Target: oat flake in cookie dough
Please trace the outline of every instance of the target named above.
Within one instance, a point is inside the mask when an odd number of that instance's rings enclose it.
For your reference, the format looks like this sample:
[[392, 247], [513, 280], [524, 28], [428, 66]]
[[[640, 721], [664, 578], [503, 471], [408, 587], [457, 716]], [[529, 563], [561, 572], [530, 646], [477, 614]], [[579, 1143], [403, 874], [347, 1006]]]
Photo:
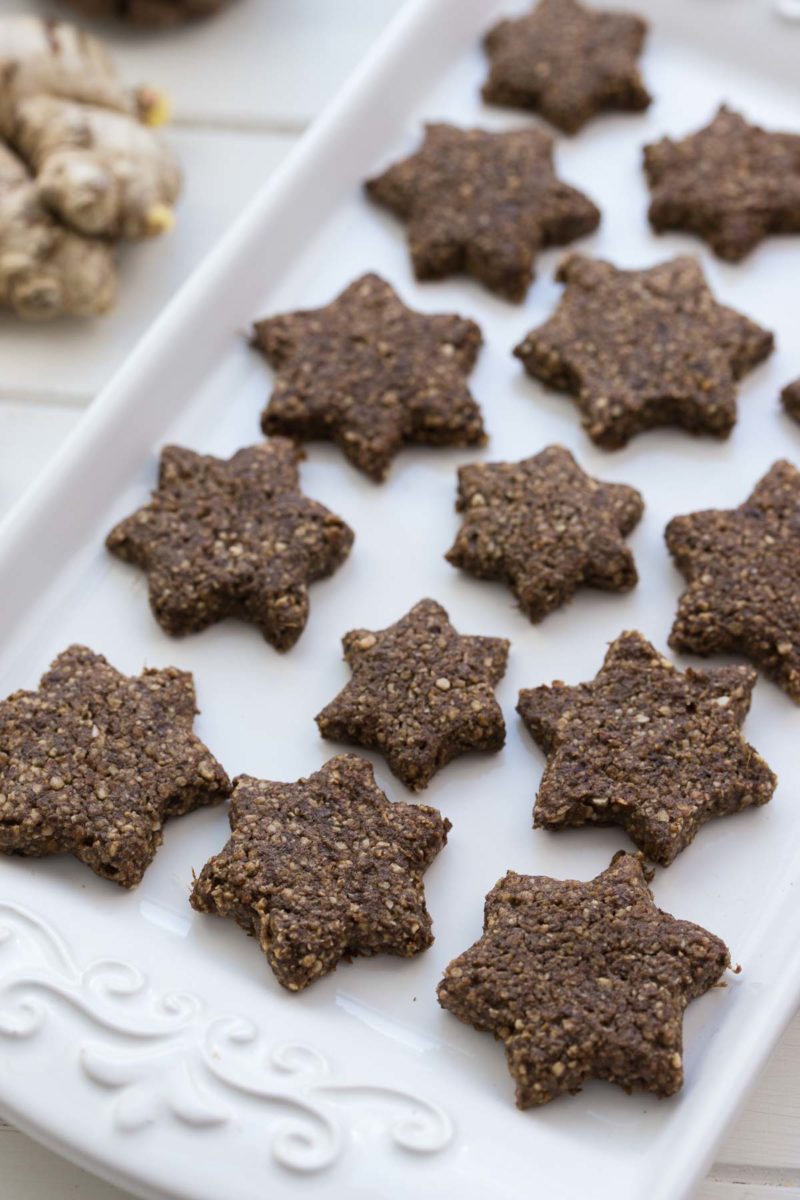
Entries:
[[164, 821], [226, 798], [231, 788], [226, 773], [192, 731], [196, 708], [192, 676], [176, 669], [146, 670], [138, 677], [123, 676], [101, 656], [82, 646], [72, 646], [58, 657], [36, 691], [18, 691], [0, 703], [0, 852], [40, 857], [69, 852], [101, 876], [128, 888], [138, 884], [160, 845]]
[[620, 593], [631, 589], [638, 580], [632, 554], [622, 540], [638, 523], [643, 511], [643, 498], [632, 486], [602, 483], [585, 474], [567, 449], [555, 445], [520, 463], [480, 463], [460, 468], [457, 508], [466, 516], [454, 544], [446, 556], [449, 562], [481, 578], [507, 582], [517, 595], [522, 609], [535, 623], [570, 599], [581, 584]]
[[409, 957], [427, 948], [433, 940], [421, 876], [445, 844], [450, 824], [432, 807], [390, 802], [375, 782], [371, 764], [350, 754], [336, 757], [309, 778], [293, 783], [266, 782], [246, 776], [236, 779], [230, 810], [232, 836], [225, 849], [205, 866], [194, 886], [190, 902], [197, 910], [231, 917], [257, 939], [280, 983], [292, 992], [301, 990], [351, 956], [384, 953]]
[[604, 11], [586, 7], [574, 0], [542, 0], [532, 12], [518, 19], [502, 20], [486, 34], [485, 47], [491, 63], [490, 74], [482, 90], [483, 98], [490, 103], [535, 110], [566, 133], [576, 133], [592, 116], [607, 110], [643, 111], [652, 101], [643, 83], [637, 64], [647, 31], [647, 23], [636, 15]]
[[736, 421], [736, 382], [773, 351], [773, 335], [741, 314], [714, 301], [698, 261], [683, 256], [645, 270], [622, 270], [607, 262], [573, 254], [561, 264], [556, 278], [566, 285], [562, 299], [548, 322], [530, 332], [514, 352], [531, 376], [574, 397], [588, 435], [602, 448], [622, 448], [636, 433], [658, 426], [677, 425], [692, 432], [727, 437]]
[[439, 279], [464, 271], [507, 300], [522, 301], [533, 277], [534, 258], [541, 249], [553, 245], [563, 245], [595, 230], [600, 223], [600, 211], [584, 194], [557, 179], [553, 165], [553, 139], [542, 130], [535, 128], [499, 133], [429, 123], [421, 150], [365, 184], [369, 195], [408, 223], [408, 234], [414, 271], [419, 280]]
[[352, 680], [316, 718], [321, 736], [381, 751], [391, 771], [413, 790], [426, 787], [435, 773], [458, 755], [471, 751], [498, 751], [505, 742], [505, 723], [493, 690], [505, 673], [509, 644], [505, 639], [460, 635], [451, 624], [442, 605], [425, 598], [396, 623], [381, 631], [353, 630], [343, 637], [345, 658], [352, 671]]
[[652, 194], [649, 217], [656, 232], [681, 229], [702, 237], [721, 259], [740, 261], [770, 234], [800, 233], [800, 134], [770, 133], [723, 106], [709, 125], [698, 132], [677, 142], [667, 138], [644, 148], [645, 169]]
[[241, 450], [227, 461], [171, 445], [162, 452], [158, 488], [149, 504], [118, 524], [107, 537], [108, 550], [147, 571], [151, 606], [160, 625], [173, 636], [197, 632], [227, 617], [238, 617], [257, 626], [271, 644], [281, 651], [292, 646], [303, 631], [309, 613], [308, 584], [332, 574], [348, 556], [354, 534], [342, 519], [300, 492], [298, 465], [302, 453], [287, 439], [276, 440]]
[[281, 315], [255, 322], [254, 342], [277, 373], [274, 391], [262, 418], [263, 431], [305, 440], [328, 439], [337, 444], [352, 464], [377, 481], [384, 480], [395, 454], [406, 444], [467, 446], [485, 442], [481, 413], [466, 384], [483, 341], [476, 323], [453, 314], [422, 314], [405, 306], [387, 282], [369, 273], [352, 283], [337, 299], [324, 308]]
[[519, 1108], [545, 1104], [563, 1092], [575, 1092], [592, 1077], [616, 1083], [627, 1091], [644, 1090], [659, 1096], [671, 1096], [683, 1086], [682, 1017], [688, 1003], [717, 984], [731, 963], [725, 943], [699, 926], [664, 913], [655, 906], [640, 858], [620, 853], [608, 869], [589, 882], [507, 873], [486, 897], [483, 937], [448, 966], [438, 989], [439, 1003], [462, 1021], [503, 1040]]
[[800, 472], [788, 461], [777, 461], [741, 506], [731, 510], [708, 510], [674, 518], [666, 528], [667, 547], [689, 584], [681, 599], [669, 641], [673, 648], [703, 655], [742, 652], [779, 684], [795, 702], [800, 700]]
[[691, 842], [705, 821], [770, 801], [777, 780], [765, 762], [744, 739], [739, 729], [748, 711], [757, 673], [747, 666], [727, 666], [705, 671], [678, 671], [639, 632], [623, 633], [611, 646], [595, 680], [570, 687], [560, 682], [521, 691], [518, 710], [536, 742], [549, 755], [535, 806], [534, 825], [552, 830], [592, 823], [621, 825], [648, 858], [666, 867]]

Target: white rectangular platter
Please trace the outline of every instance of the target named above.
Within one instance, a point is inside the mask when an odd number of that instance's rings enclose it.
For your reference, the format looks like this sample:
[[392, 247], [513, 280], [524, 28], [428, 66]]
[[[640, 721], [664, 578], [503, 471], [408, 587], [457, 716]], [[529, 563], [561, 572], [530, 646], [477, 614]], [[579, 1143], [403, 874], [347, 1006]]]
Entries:
[[[639, 437], [623, 452], [604, 454], [584, 437], [571, 403], [526, 379], [510, 350], [555, 305], [557, 252], [545, 254], [525, 305], [510, 306], [463, 279], [419, 286], [411, 277], [403, 230], [362, 198], [360, 180], [416, 145], [424, 117], [504, 129], [533, 119], [480, 105], [481, 33], [516, 0], [420, 0], [409, 5], [340, 97], [158, 323], [92, 409], [41, 483], [15, 510], [0, 533], [0, 694], [34, 685], [52, 658], [72, 641], [86, 642], [128, 673], [171, 663], [194, 672], [202, 714], [196, 728], [230, 772], [290, 780], [313, 771], [337, 749], [319, 740], [312, 718], [347, 679], [338, 638], [352, 626], [383, 627], [427, 594], [444, 603], [459, 631], [510, 637], [510, 667], [498, 691], [509, 725], [506, 749], [496, 756], [462, 758], [439, 774], [423, 797], [454, 822], [449, 844], [426, 877], [437, 942], [416, 960], [360, 959], [293, 997], [280, 990], [254, 944], [232, 924], [193, 914], [186, 899], [192, 875], [228, 836], [222, 807], [176, 821], [138, 891], [124, 894], [71, 860], [0, 860], [0, 1110], [55, 1150], [144, 1197], [240, 1200], [260, 1198], [511, 1200], [536, 1194], [552, 1200], [674, 1200], [691, 1192], [719, 1137], [800, 996], [800, 824], [795, 770], [800, 713], [776, 687], [761, 679], [744, 732], [781, 777], [771, 805], [712, 825], [653, 883], [658, 904], [725, 937], [744, 972], [691, 1006], [685, 1023], [686, 1085], [680, 1097], [661, 1102], [596, 1083], [539, 1111], [516, 1112], [502, 1047], [438, 1009], [434, 990], [445, 964], [479, 935], [484, 894], [507, 869], [589, 879], [628, 841], [617, 829], [534, 834], [530, 813], [543, 762], [513, 713], [519, 687], [592, 678], [611, 638], [636, 627], [663, 650], [682, 583], [663, 548], [662, 529], [673, 514], [739, 503], [776, 457], [798, 457], [800, 433], [777, 407], [779, 386], [800, 373], [797, 315], [800, 239], [772, 240], [739, 267], [723, 266], [687, 237], [650, 235], [639, 159], [642, 143], [700, 126], [723, 99], [776, 129], [797, 127], [800, 26], [782, 23], [765, 0], [635, 0], [654, 24], [643, 67], [656, 101], [646, 115], [601, 119], [556, 150], [560, 173], [601, 204], [603, 226], [580, 248], [628, 266], [647, 265], [687, 249], [700, 255], [718, 297], [776, 331], [779, 350], [741, 388], [739, 423], [727, 444], [668, 430]], [[113, 522], [144, 501], [154, 481], [159, 446], [170, 440], [222, 456], [254, 441], [271, 377], [243, 334], [256, 315], [324, 303], [368, 268], [380, 272], [419, 310], [460, 312], [479, 321], [487, 341], [472, 381], [492, 439], [483, 457], [514, 460], [556, 441], [570, 447], [590, 474], [639, 486], [648, 507], [632, 538], [641, 584], [627, 597], [588, 592], [535, 627], [517, 611], [506, 589], [459, 575], [442, 558], [455, 532], [455, 471], [473, 452], [408, 450], [380, 489], [362, 479], [331, 446], [312, 446], [302, 474], [305, 490], [346, 518], [358, 535], [352, 557], [333, 579], [314, 588], [309, 628], [288, 656], [276, 655], [253, 629], [229, 622], [181, 642], [167, 639], [150, 616], [143, 577], [105, 554], [102, 539]], [[395, 800], [409, 797], [376, 756], [377, 778]]]

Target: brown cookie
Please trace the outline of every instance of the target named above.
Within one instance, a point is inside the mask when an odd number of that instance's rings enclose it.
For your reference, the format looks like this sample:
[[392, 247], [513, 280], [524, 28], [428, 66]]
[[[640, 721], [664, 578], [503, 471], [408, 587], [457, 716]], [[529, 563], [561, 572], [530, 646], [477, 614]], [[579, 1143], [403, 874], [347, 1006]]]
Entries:
[[337, 444], [352, 464], [377, 481], [384, 480], [394, 456], [407, 444], [467, 446], [485, 442], [481, 411], [466, 386], [483, 340], [477, 324], [453, 314], [423, 314], [406, 307], [389, 284], [373, 273], [353, 281], [329, 306], [256, 321], [253, 340], [277, 373], [274, 390], [261, 419], [265, 434], [283, 434], [302, 440], [328, 439]]
[[667, 138], [644, 148], [645, 171], [653, 195], [648, 217], [655, 231], [684, 230], [702, 237], [720, 258], [739, 262], [770, 234], [800, 233], [800, 134], [772, 133], [750, 123], [723, 105], [708, 126], [678, 142]]
[[703, 655], [733, 652], [743, 653], [781, 686], [794, 701], [800, 702], [800, 472], [790, 462], [777, 461], [742, 505], [733, 510], [708, 510], [674, 518], [666, 528], [666, 545], [689, 585], [682, 595], [668, 642], [673, 648]]
[[800, 423], [800, 378], [784, 388], [781, 394], [781, 400], [786, 412]]
[[386, 953], [410, 958], [432, 944], [431, 919], [426, 907], [422, 875], [445, 844], [450, 823], [429, 806], [390, 802], [375, 782], [371, 764], [348, 753], [334, 758], [312, 776], [294, 783], [267, 782], [243, 775], [236, 780], [230, 808], [232, 835], [224, 850], [208, 862], [194, 884], [190, 902], [198, 911], [233, 917], [246, 932], [256, 937], [279, 982], [290, 991], [301, 990], [352, 956]]
[[776, 784], [775, 776], [757, 752], [744, 739], [739, 729], [749, 709], [757, 672], [741, 665], [705, 671], [679, 671], [637, 632], [623, 633], [612, 644], [594, 681], [569, 687], [561, 682], [521, 691], [518, 710], [536, 742], [549, 755], [534, 810], [534, 826], [552, 830], [589, 824], [619, 824], [650, 859], [667, 867], [707, 820], [769, 802]]
[[652, 102], [636, 64], [647, 33], [647, 23], [636, 15], [590, 9], [573, 0], [542, 0], [532, 12], [518, 19], [501, 21], [486, 34], [485, 47], [490, 60], [490, 74], [482, 90], [483, 99], [491, 103], [534, 110], [566, 133], [575, 133], [595, 114], [609, 110], [642, 111]]
[[506, 582], [513, 590], [523, 611], [536, 623], [570, 599], [580, 585], [611, 591], [628, 591], [638, 582], [633, 556], [622, 540], [637, 524], [644, 509], [640, 492], [622, 484], [604, 484], [585, 474], [567, 449], [552, 445], [536, 455], [518, 463], [479, 463], [460, 468], [457, 510], [465, 514], [463, 525], [446, 557], [450, 563], [481, 578]]
[[72, 646], [58, 657], [36, 691], [18, 691], [0, 703], [0, 852], [39, 857], [69, 852], [101, 876], [129, 888], [138, 884], [162, 841], [162, 827], [166, 819], [224, 799], [231, 786], [221, 766], [192, 731], [196, 707], [192, 675], [175, 669], [146, 670], [138, 677], [125, 677], [99, 655], [82, 646]]
[[422, 790], [440, 768], [466, 751], [498, 751], [505, 742], [505, 723], [493, 690], [505, 673], [509, 644], [505, 639], [459, 635], [449, 621], [447, 611], [433, 600], [424, 599], [388, 629], [375, 632], [363, 629], [351, 631], [343, 639], [345, 658], [352, 671], [352, 680], [316, 718], [321, 736], [379, 750], [394, 774], [413, 790]]
[[159, 27], [166, 27], [188, 20], [209, 16], [226, 7], [230, 0], [69, 0], [73, 8], [90, 17], [102, 17], [113, 16], [138, 24]]
[[731, 963], [725, 943], [696, 924], [676, 919], [656, 907], [639, 857], [620, 853], [608, 869], [589, 882], [507, 873], [486, 897], [483, 937], [449, 965], [438, 988], [439, 1004], [479, 1030], [492, 1032], [504, 1042], [509, 1070], [516, 1084], [516, 1101], [519, 1109], [547, 1103], [563, 1092], [577, 1092], [589, 1078], [605, 1079], [629, 1091], [638, 1089], [669, 1097], [683, 1086], [682, 1017], [688, 1003], [715, 985]]
[[771, 353], [774, 336], [741, 314], [715, 302], [698, 261], [683, 256], [644, 270], [622, 270], [609, 263], [573, 254], [561, 264], [556, 278], [567, 286], [559, 305], [548, 322], [530, 332], [514, 352], [531, 376], [573, 396], [582, 414], [582, 424], [593, 441], [607, 449], [622, 448], [634, 434], [657, 426], [676, 425], [693, 432], [727, 437], [736, 421], [736, 381]]
[[227, 617], [237, 617], [255, 624], [271, 644], [281, 651], [292, 647], [304, 629], [309, 613], [308, 584], [332, 574], [347, 557], [354, 534], [341, 518], [301, 493], [297, 464], [303, 453], [287, 439], [276, 439], [268, 443], [244, 449], [226, 461], [171, 445], [162, 452], [158, 488], [149, 504], [118, 524], [108, 535], [106, 546], [113, 554], [147, 571], [152, 611], [162, 628], [172, 636], [197, 632]]
[[543, 247], [566, 244], [598, 228], [601, 213], [587, 196], [557, 179], [553, 164], [553, 141], [544, 131], [534, 128], [498, 133], [429, 123], [421, 149], [366, 184], [368, 195], [407, 222], [411, 256], [415, 274], [419, 280], [439, 279], [465, 271], [508, 300], [522, 301], [532, 279], [535, 256]]

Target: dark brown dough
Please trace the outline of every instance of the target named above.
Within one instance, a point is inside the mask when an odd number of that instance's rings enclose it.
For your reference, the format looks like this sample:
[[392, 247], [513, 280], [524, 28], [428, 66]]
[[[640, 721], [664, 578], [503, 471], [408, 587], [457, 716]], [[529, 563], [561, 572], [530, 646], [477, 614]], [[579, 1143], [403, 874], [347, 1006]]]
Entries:
[[213, 15], [228, 5], [231, 0], [68, 0], [72, 7], [89, 17], [103, 17], [112, 16], [129, 21], [135, 24], [166, 27], [185, 21]]
[[196, 708], [192, 675], [173, 668], [146, 670], [138, 677], [123, 676], [100, 655], [76, 644], [58, 656], [36, 691], [18, 691], [0, 703], [0, 852], [40, 857], [69, 852], [99, 875], [129, 888], [138, 884], [162, 841], [162, 826], [167, 819], [225, 799], [231, 786], [223, 769], [192, 731]]
[[757, 672], [746, 666], [721, 667], [706, 671], [677, 671], [639, 632], [623, 633], [612, 644], [594, 681], [569, 687], [561, 682], [521, 691], [518, 710], [536, 742], [549, 755], [534, 810], [534, 826], [555, 829], [592, 823], [621, 825], [640, 849], [653, 861], [666, 866], [691, 842], [706, 820], [769, 802], [777, 781], [766, 763], [739, 731], [749, 709]]
[[573, 0], [543, 0], [528, 14], [518, 19], [501, 21], [486, 34], [485, 47], [490, 60], [490, 74], [482, 90], [483, 98], [491, 103], [534, 110], [566, 133], [575, 133], [594, 115], [609, 110], [642, 111], [652, 102], [636, 65], [647, 33], [647, 23], [636, 15], [591, 9]]
[[354, 535], [342, 519], [301, 493], [297, 463], [303, 454], [287, 439], [278, 439], [239, 451], [227, 461], [171, 445], [162, 452], [159, 483], [150, 503], [117, 525], [106, 538], [111, 553], [147, 571], [152, 611], [165, 631], [176, 636], [200, 631], [227, 617], [235, 616], [255, 624], [271, 644], [281, 651], [291, 647], [303, 631], [309, 612], [308, 584], [332, 574], [348, 556]]
[[324, 308], [281, 315], [255, 322], [253, 340], [277, 373], [273, 394], [261, 420], [266, 434], [283, 434], [303, 440], [328, 439], [337, 444], [352, 464], [377, 481], [384, 480], [395, 454], [406, 444], [449, 445], [481, 445], [485, 440], [481, 411], [466, 386], [482, 342], [479, 326], [454, 314], [423, 314], [406, 307], [388, 283], [372, 273], [355, 280], [337, 299]]
[[593, 441], [606, 449], [622, 448], [636, 433], [658, 426], [678, 425], [692, 432], [727, 437], [736, 421], [736, 382], [772, 352], [774, 336], [741, 314], [716, 302], [697, 260], [683, 256], [644, 270], [622, 270], [607, 262], [573, 254], [561, 264], [556, 278], [567, 286], [558, 307], [546, 323], [530, 332], [514, 352], [532, 376], [573, 396], [582, 414], [582, 424]]
[[684, 230], [702, 237], [721, 259], [739, 262], [770, 234], [800, 233], [800, 134], [772, 133], [749, 123], [738, 114], [723, 106], [708, 126], [678, 142], [668, 138], [644, 148], [645, 169], [652, 194], [649, 217], [655, 231]]
[[785, 387], [781, 394], [782, 403], [786, 412], [800, 423], [800, 378]]
[[348, 753], [334, 758], [312, 776], [294, 783], [267, 782], [243, 775], [236, 780], [230, 808], [232, 835], [225, 849], [206, 864], [194, 886], [190, 901], [196, 910], [231, 917], [257, 939], [279, 982], [290, 991], [301, 990], [352, 956], [382, 953], [410, 957], [426, 948], [434, 941], [421, 876], [445, 844], [450, 823], [429, 806], [390, 802], [375, 782], [371, 764]]
[[677, 1092], [683, 1083], [682, 1020], [687, 1003], [714, 987], [731, 963], [725, 943], [699, 926], [664, 913], [655, 906], [640, 858], [620, 853], [608, 869], [589, 882], [507, 873], [486, 897], [483, 937], [448, 966], [438, 989], [440, 1004], [466, 1023], [503, 1040], [519, 1109], [547, 1103], [561, 1093], [577, 1091], [591, 1077], [612, 1081], [628, 1091], [643, 1090], [665, 1097]]
[[421, 149], [365, 184], [369, 195], [408, 223], [408, 235], [414, 272], [419, 280], [439, 279], [465, 271], [508, 300], [522, 301], [532, 280], [535, 255], [546, 246], [566, 244], [598, 228], [601, 213], [586, 195], [557, 179], [553, 164], [553, 139], [541, 129], [534, 128], [498, 133], [443, 124], [428, 124]]
[[800, 701], [800, 472], [788, 461], [777, 461], [741, 506], [731, 510], [708, 510], [674, 518], [666, 528], [667, 547], [689, 584], [681, 598], [669, 641], [673, 648], [703, 655], [734, 652], [743, 653], [780, 685], [795, 702]]
[[505, 673], [509, 644], [505, 639], [461, 635], [453, 628], [443, 607], [431, 599], [420, 601], [401, 619], [383, 631], [353, 630], [343, 637], [345, 658], [352, 671], [352, 680], [316, 718], [322, 737], [380, 750], [392, 772], [414, 791], [426, 787], [435, 773], [455, 757], [469, 751], [498, 751], [505, 742], [505, 723], [493, 690]]

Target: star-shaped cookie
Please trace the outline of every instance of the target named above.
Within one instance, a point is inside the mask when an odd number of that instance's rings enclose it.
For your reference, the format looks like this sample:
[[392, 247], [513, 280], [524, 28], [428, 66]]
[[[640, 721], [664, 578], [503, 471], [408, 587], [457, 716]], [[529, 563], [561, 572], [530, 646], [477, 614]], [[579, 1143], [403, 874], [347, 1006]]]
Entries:
[[684, 230], [702, 237], [721, 259], [740, 261], [770, 234], [800, 233], [800, 134], [769, 132], [746, 121], [742, 116], [723, 106], [708, 126], [678, 142], [667, 138], [644, 148], [645, 171], [653, 195], [648, 216], [655, 231]]
[[636, 15], [590, 9], [573, 0], [542, 0], [532, 12], [518, 19], [501, 21], [486, 34], [485, 47], [490, 60], [490, 74], [481, 92], [486, 102], [534, 110], [566, 133], [575, 133], [595, 114], [609, 110], [642, 111], [652, 102], [636, 65], [647, 33], [647, 23]]
[[161, 843], [165, 820], [223, 800], [231, 789], [225, 771], [192, 731], [196, 707], [192, 675], [173, 668], [146, 670], [138, 677], [126, 677], [90, 649], [75, 644], [57, 657], [36, 691], [18, 691], [0, 703], [0, 852], [40, 857], [69, 852], [99, 875], [129, 888], [138, 884]]
[[800, 378], [785, 387], [781, 394], [781, 399], [786, 412], [800, 423]]
[[702, 654], [741, 652], [774, 679], [797, 703], [800, 699], [800, 472], [788, 461], [777, 461], [741, 506], [731, 510], [708, 510], [674, 518], [666, 528], [666, 545], [689, 585], [681, 597], [669, 641], [672, 648]]
[[566, 244], [598, 228], [601, 213], [587, 196], [557, 179], [553, 164], [553, 142], [547, 133], [536, 128], [497, 133], [442, 124], [428, 124], [421, 150], [365, 184], [369, 195], [408, 223], [409, 248], [416, 277], [421, 280], [439, 279], [464, 271], [509, 301], [522, 301], [532, 280], [535, 255], [546, 246]]
[[322, 737], [359, 745], [381, 752], [392, 772], [412, 790], [422, 790], [440, 768], [465, 751], [498, 751], [505, 742], [505, 723], [493, 690], [505, 673], [509, 644], [505, 639], [460, 635], [451, 624], [443, 606], [425, 598], [389, 628], [375, 632], [363, 629], [351, 631], [343, 639], [344, 654], [353, 678], [316, 719]]
[[641, 494], [627, 485], [602, 483], [585, 474], [567, 449], [552, 445], [536, 455], [518, 463], [479, 463], [460, 468], [457, 509], [466, 515], [455, 542], [445, 557], [450, 563], [481, 578], [506, 582], [514, 591], [524, 612], [536, 623], [570, 599], [579, 586], [586, 585], [610, 591], [628, 591], [638, 579], [632, 554], [622, 540], [637, 524], [644, 510]]
[[351, 463], [377, 481], [384, 480], [395, 454], [406, 444], [467, 446], [485, 442], [481, 411], [466, 386], [482, 342], [479, 326], [454, 314], [428, 315], [407, 308], [387, 282], [372, 273], [355, 280], [337, 299], [324, 308], [291, 313], [259, 321], [254, 325], [254, 342], [277, 372], [274, 390], [261, 421], [265, 432], [303, 439], [329, 439], [339, 446]]
[[354, 534], [341, 518], [301, 493], [297, 463], [303, 454], [288, 439], [275, 439], [267, 443], [240, 450], [227, 461], [172, 445], [162, 451], [158, 487], [149, 504], [118, 524], [108, 535], [106, 546], [113, 554], [147, 571], [152, 611], [163, 629], [174, 636], [197, 632], [227, 617], [237, 617], [255, 624], [271, 644], [281, 651], [294, 645], [309, 618], [308, 584], [332, 574], [348, 556]]
[[534, 810], [534, 826], [553, 830], [590, 823], [621, 825], [640, 849], [653, 861], [666, 866], [689, 844], [705, 821], [768, 802], [776, 785], [775, 775], [739, 731], [750, 705], [757, 672], [745, 666], [726, 666], [707, 671], [677, 671], [640, 633], [623, 633], [612, 644], [594, 681], [569, 687], [560, 682], [521, 691], [518, 710], [535, 741], [549, 755]]
[[774, 336], [741, 314], [715, 302], [698, 261], [683, 256], [643, 270], [622, 270], [607, 262], [573, 254], [561, 264], [556, 278], [567, 286], [557, 309], [546, 323], [530, 332], [514, 352], [531, 376], [573, 396], [582, 414], [582, 424], [593, 441], [609, 450], [623, 447], [634, 434], [657, 426], [676, 425], [695, 433], [727, 437], [736, 421], [736, 381], [771, 353]]
[[340, 959], [382, 953], [410, 957], [429, 947], [433, 940], [422, 875], [445, 844], [450, 824], [433, 807], [390, 802], [375, 782], [371, 764], [348, 753], [334, 758], [309, 778], [293, 783], [267, 782], [244, 775], [236, 779], [230, 807], [231, 837], [223, 851], [208, 862], [194, 884], [190, 902], [198, 911], [233, 917], [244, 930], [256, 937], [280, 984], [296, 993], [335, 968]]
[[439, 1003], [464, 1022], [503, 1040], [519, 1109], [543, 1104], [566, 1092], [575, 1093], [589, 1078], [607, 1079], [628, 1091], [643, 1090], [665, 1097], [678, 1092], [683, 1082], [682, 1017], [688, 1003], [717, 984], [730, 964], [728, 949], [721, 940], [694, 923], [676, 919], [656, 907], [639, 857], [620, 853], [608, 869], [589, 882], [507, 873], [486, 897], [483, 937], [448, 966], [438, 989]]

